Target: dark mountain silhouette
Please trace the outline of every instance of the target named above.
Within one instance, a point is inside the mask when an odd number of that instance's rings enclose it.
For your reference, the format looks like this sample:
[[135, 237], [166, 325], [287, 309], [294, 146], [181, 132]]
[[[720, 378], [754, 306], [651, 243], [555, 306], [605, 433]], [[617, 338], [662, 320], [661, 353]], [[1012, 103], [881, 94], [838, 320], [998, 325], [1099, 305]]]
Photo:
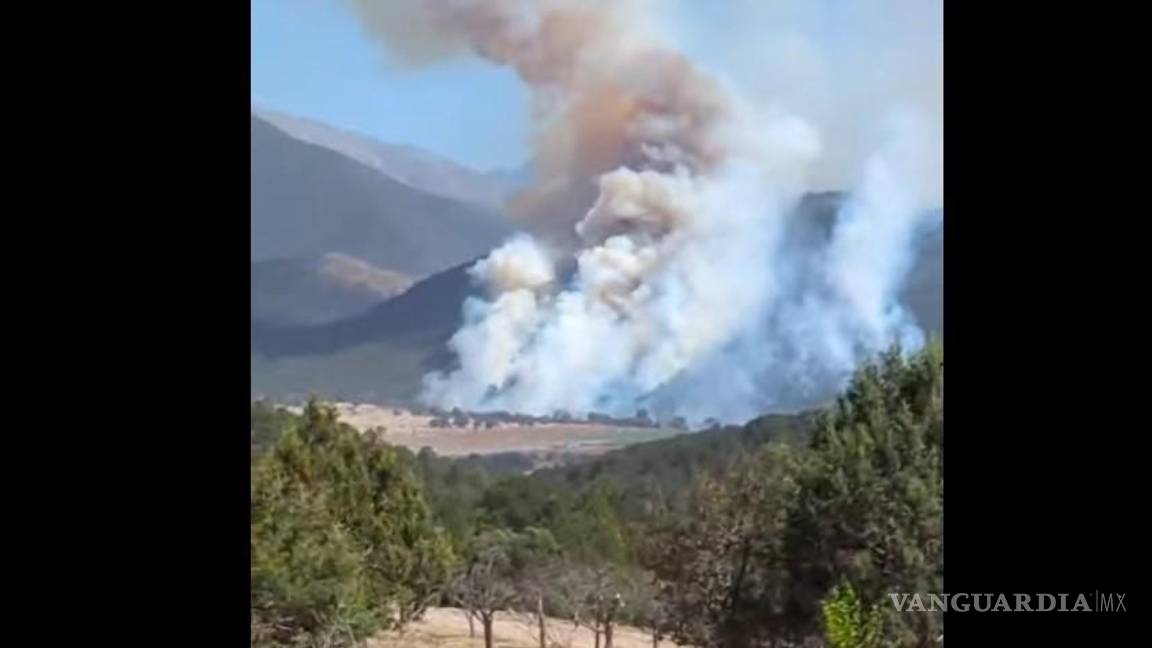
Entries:
[[252, 351], [270, 357], [312, 355], [326, 355], [348, 348], [382, 341], [421, 338], [448, 338], [461, 324], [461, 307], [466, 297], [477, 292], [467, 271], [471, 261], [421, 281], [399, 296], [382, 302], [360, 315], [317, 326], [277, 326], [253, 319]]
[[454, 359], [445, 344], [461, 324], [463, 299], [478, 291], [467, 272], [470, 261], [421, 281], [399, 296], [382, 303], [359, 315], [319, 326], [277, 326], [269, 322], [253, 319], [251, 380], [252, 394], [277, 398], [305, 397], [313, 394], [335, 399], [354, 401], [389, 401], [414, 399], [420, 391], [422, 377], [428, 372], [450, 366]]

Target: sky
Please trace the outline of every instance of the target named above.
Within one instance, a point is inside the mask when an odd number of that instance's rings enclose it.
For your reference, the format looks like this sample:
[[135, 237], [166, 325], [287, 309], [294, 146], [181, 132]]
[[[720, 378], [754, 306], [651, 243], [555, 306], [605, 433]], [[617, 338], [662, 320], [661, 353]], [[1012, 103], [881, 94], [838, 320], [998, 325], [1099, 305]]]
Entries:
[[530, 117], [529, 94], [512, 72], [474, 60], [456, 60], [420, 70], [403, 69], [391, 63], [381, 49], [367, 39], [355, 17], [342, 3], [331, 0], [251, 0], [251, 102], [256, 106], [320, 120], [332, 125], [369, 134], [385, 142], [414, 145], [481, 170], [517, 168], [527, 160]]
[[[386, 142], [414, 145], [481, 170], [518, 168], [528, 160], [531, 122], [529, 93], [513, 72], [475, 59], [457, 59], [418, 69], [400, 67], [365, 35], [356, 16], [339, 0], [251, 0], [251, 101], [258, 107], [316, 119], [341, 128], [362, 132]], [[700, 60], [715, 59], [721, 48], [709, 44], [740, 21], [726, 20], [723, 3], [709, 12], [709, 20], [674, 21], [662, 26], [664, 31], [675, 33], [679, 44]], [[662, 0], [681, 15], [692, 15], [695, 0]]]
[[[852, 168], [860, 153], [860, 126], [877, 122], [876, 115], [896, 98], [928, 106], [937, 121], [942, 118], [939, 96], [942, 2], [928, 0], [728, 0], [709, 4], [698, 0], [647, 0], [656, 29], [695, 61], [735, 85], [757, 104], [781, 106], [814, 120], [828, 141], [823, 164], [831, 169], [829, 186], [843, 182], [836, 168]], [[529, 159], [531, 119], [530, 94], [513, 72], [473, 58], [451, 59], [418, 69], [397, 65], [380, 45], [371, 41], [347, 3], [339, 0], [251, 0], [251, 100], [257, 106], [315, 119], [338, 127], [363, 132], [384, 141], [417, 146], [481, 170], [518, 169]]]

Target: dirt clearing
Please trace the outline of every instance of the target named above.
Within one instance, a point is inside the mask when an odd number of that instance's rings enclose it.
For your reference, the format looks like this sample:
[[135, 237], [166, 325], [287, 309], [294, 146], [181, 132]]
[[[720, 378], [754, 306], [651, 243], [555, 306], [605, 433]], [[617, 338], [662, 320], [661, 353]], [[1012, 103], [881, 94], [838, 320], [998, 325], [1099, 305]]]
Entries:
[[[463, 612], [454, 608], [430, 608], [422, 620], [411, 624], [401, 633], [394, 632], [384, 633], [368, 642], [368, 648], [421, 648], [431, 646], [446, 648], [483, 648], [484, 644], [482, 625], [475, 622], [475, 637], [470, 639], [468, 622]], [[531, 616], [499, 613], [496, 618], [493, 629], [493, 645], [497, 648], [539, 648], [535, 622]], [[593, 648], [595, 644], [594, 634], [586, 628], [574, 628], [570, 621], [549, 619], [547, 624], [549, 645], [564, 648]], [[652, 636], [638, 629], [625, 626], [615, 626], [613, 635], [614, 648], [652, 648]], [[659, 645], [664, 648], [676, 648], [675, 644], [662, 640]]]

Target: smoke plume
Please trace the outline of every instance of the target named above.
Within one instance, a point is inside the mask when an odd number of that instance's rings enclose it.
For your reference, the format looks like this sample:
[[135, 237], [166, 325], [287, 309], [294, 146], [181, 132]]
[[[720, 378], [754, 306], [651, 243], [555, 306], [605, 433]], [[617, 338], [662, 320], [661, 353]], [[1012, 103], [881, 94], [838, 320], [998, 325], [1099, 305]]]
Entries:
[[[784, 82], [777, 93], [739, 91], [741, 74], [720, 74], [681, 54], [667, 36], [668, 6], [641, 0], [358, 0], [353, 2], [369, 31], [407, 64], [427, 64], [446, 56], [473, 55], [513, 69], [532, 91], [536, 123], [533, 145], [536, 181], [507, 206], [524, 231], [471, 268], [485, 294], [464, 304], [464, 325], [450, 341], [460, 366], [426, 378], [425, 399], [442, 406], [547, 413], [554, 411], [631, 413], [641, 406], [666, 416], [744, 418], [764, 409], [796, 406], [838, 384], [861, 358], [897, 340], [915, 348], [922, 335], [895, 299], [908, 266], [912, 238], [942, 194], [940, 116], [920, 94], [890, 91], [891, 79], [875, 83], [857, 123]], [[852, 182], [853, 190], [827, 238], [816, 240], [801, 237], [797, 204], [806, 191], [829, 182]], [[788, 39], [824, 72], [850, 57], [841, 53], [820, 59], [817, 41], [784, 28]]]

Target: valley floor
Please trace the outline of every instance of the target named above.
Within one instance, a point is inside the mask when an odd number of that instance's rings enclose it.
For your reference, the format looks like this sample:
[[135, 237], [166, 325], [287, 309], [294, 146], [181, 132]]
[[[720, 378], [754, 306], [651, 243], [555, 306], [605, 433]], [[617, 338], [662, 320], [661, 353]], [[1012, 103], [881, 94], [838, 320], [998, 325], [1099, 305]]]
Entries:
[[[475, 622], [475, 637], [469, 637], [469, 627], [465, 616], [461, 610], [454, 608], [429, 608], [422, 620], [408, 625], [403, 632], [384, 633], [368, 642], [368, 648], [483, 648], [484, 644], [482, 628], [480, 622]], [[535, 621], [530, 615], [497, 614], [493, 630], [493, 648], [539, 648]], [[571, 622], [549, 618], [547, 629], [549, 645], [564, 648], [593, 648], [595, 644], [594, 634], [586, 628], [573, 628]], [[652, 648], [652, 636], [638, 629], [625, 626], [617, 626], [614, 630], [614, 648]], [[662, 640], [659, 645], [665, 648], [675, 648], [675, 644]]]
[[[513, 423], [501, 423], [491, 427], [433, 427], [434, 417], [396, 408], [367, 404], [332, 402], [341, 421], [363, 431], [381, 426], [385, 431], [381, 438], [385, 442], [406, 447], [415, 452], [426, 446], [442, 456], [466, 456], [472, 454], [490, 454], [511, 452], [546, 455], [550, 453], [595, 455], [632, 444], [673, 436], [684, 432], [675, 428], [635, 427], [613, 423], [594, 423], [579, 421], [566, 423], [548, 422], [525, 426]], [[298, 415], [302, 408], [292, 405], [287, 410]]]

